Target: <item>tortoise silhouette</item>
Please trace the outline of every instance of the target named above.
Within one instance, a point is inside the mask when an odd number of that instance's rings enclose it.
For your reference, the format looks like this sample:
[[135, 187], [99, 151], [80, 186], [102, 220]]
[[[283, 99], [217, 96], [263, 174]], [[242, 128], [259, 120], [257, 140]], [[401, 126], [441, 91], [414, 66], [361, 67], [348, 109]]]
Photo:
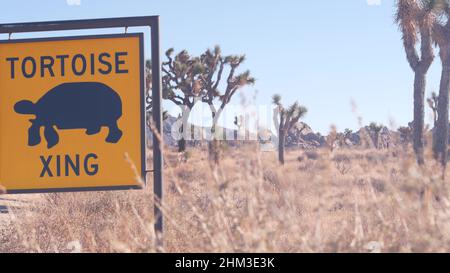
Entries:
[[35, 120], [30, 118], [31, 126], [28, 130], [28, 145], [33, 146], [38, 145], [41, 141], [40, 128], [44, 126], [44, 135], [49, 149], [55, 146], [59, 141], [59, 137], [57, 132], [54, 127], [62, 130], [71, 129], [86, 129], [86, 134], [91, 135], [99, 133], [102, 127], [108, 127], [109, 133], [105, 142], [112, 143], [117, 143], [121, 138], [123, 133], [119, 128], [117, 124], [118, 119], [122, 116], [122, 103], [118, 94], [111, 88], [104, 84], [96, 82], [77, 82], [73, 83], [66, 83], [56, 86], [41, 97], [36, 103], [26, 100], [19, 101], [14, 106], [15, 112], [21, 114], [32, 114], [36, 116]]

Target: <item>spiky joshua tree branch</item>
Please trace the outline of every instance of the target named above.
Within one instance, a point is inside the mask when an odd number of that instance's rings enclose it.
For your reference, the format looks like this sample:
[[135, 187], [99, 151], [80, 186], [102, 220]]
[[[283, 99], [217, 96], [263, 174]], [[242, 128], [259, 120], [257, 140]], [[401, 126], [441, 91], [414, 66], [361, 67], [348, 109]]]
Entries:
[[273, 104], [277, 107], [274, 110], [274, 118], [275, 126], [278, 130], [279, 142], [279, 160], [282, 165], [285, 162], [284, 157], [285, 142], [286, 136], [291, 128], [303, 117], [307, 114], [307, 108], [301, 105], [297, 102], [286, 108], [282, 105], [281, 100], [281, 96], [277, 94], [272, 97]]

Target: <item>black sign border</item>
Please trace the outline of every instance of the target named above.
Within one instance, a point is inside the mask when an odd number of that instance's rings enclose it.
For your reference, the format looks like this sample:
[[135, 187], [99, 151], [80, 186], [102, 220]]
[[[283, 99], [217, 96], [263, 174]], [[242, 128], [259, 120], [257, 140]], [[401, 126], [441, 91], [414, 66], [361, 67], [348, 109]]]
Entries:
[[[157, 16], [147, 16], [125, 17], [76, 20], [16, 23], [8, 24], [0, 24], [0, 33], [9, 34], [9, 39], [13, 33], [20, 33], [41, 32], [67, 30], [125, 28], [125, 32], [130, 27], [148, 27], [150, 32], [152, 70], [152, 118], [154, 123], [153, 134], [153, 170], [145, 170], [144, 179], [146, 185], [146, 173], [153, 172], [154, 214], [155, 219], [154, 226], [155, 231], [162, 234], [163, 230], [163, 215], [158, 204], [163, 202], [163, 149], [164, 145], [162, 135], [163, 130], [162, 121], [162, 101], [161, 82], [160, 25], [160, 18]], [[163, 245], [162, 241], [158, 239], [157, 245]], [[116, 190], [120, 190], [131, 189], [128, 187], [120, 189], [116, 188]], [[109, 190], [104, 188], [97, 188], [97, 190]], [[89, 191], [95, 190], [90, 187]], [[144, 136], [146, 131], [143, 131]]]
[[[128, 33], [124, 34], [113, 34], [93, 35], [71, 36], [43, 37], [45, 38], [30, 38], [10, 40], [0, 40], [0, 44], [36, 43], [41, 42], [88, 40], [104, 39], [127, 38], [133, 38], [137, 37], [139, 40], [139, 62], [140, 90], [140, 127], [141, 135], [140, 133], [141, 150], [141, 178], [145, 185], [146, 183], [146, 162], [145, 139], [145, 88], [144, 84], [145, 80], [144, 75], [144, 62], [143, 33]], [[67, 192], [105, 191], [110, 190], [123, 190], [142, 189], [143, 187], [136, 185], [120, 185], [116, 186], [84, 187], [72, 187], [50, 188], [26, 189], [14, 189], [10, 190], [6, 189], [6, 194], [21, 194], [44, 193]]]

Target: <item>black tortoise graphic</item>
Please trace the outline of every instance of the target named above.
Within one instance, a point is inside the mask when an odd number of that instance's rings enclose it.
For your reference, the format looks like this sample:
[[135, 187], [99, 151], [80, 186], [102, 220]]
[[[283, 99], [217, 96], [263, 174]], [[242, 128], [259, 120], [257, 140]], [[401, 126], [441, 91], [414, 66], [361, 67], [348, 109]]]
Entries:
[[86, 129], [86, 134], [91, 135], [99, 133], [102, 126], [109, 127], [109, 133], [105, 142], [116, 143], [121, 139], [123, 132], [118, 128], [117, 121], [122, 115], [122, 103], [118, 94], [111, 88], [104, 84], [96, 82], [77, 82], [75, 83], [66, 83], [56, 86], [45, 94], [35, 103], [27, 100], [23, 100], [16, 103], [14, 107], [15, 112], [22, 114], [32, 114], [36, 116], [35, 120], [30, 118], [31, 126], [28, 131], [28, 145], [33, 146], [38, 145], [41, 141], [40, 132], [40, 128], [44, 126], [44, 135], [49, 149], [55, 146], [59, 141], [59, 137], [57, 132], [54, 127], [62, 130], [69, 129]]

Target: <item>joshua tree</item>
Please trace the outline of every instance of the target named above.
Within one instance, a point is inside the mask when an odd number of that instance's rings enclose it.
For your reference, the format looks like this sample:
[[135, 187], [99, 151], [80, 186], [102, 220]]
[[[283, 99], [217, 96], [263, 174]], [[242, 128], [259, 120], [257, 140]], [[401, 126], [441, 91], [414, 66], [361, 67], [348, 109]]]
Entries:
[[438, 8], [437, 15], [440, 20], [436, 20], [433, 27], [433, 38], [440, 50], [440, 57], [442, 64], [442, 70], [439, 95], [437, 106], [437, 118], [434, 135], [433, 144], [433, 150], [435, 158], [440, 161], [445, 170], [448, 158], [448, 132], [449, 122], [448, 118], [449, 110], [450, 73], [450, 13], [448, 1], [440, 0], [442, 1], [437, 1], [439, 5]]
[[145, 89], [146, 107], [146, 111], [147, 113], [151, 112], [152, 106], [152, 97], [151, 93], [152, 85], [152, 73], [151, 66], [152, 68], [151, 61], [152, 60], [146, 60], [145, 65]]
[[145, 97], [146, 103], [145, 107], [146, 111], [146, 123], [149, 128], [151, 128], [152, 116], [152, 107], [153, 107], [151, 90], [152, 88], [152, 79], [151, 60], [146, 60], [145, 65]]
[[346, 145], [351, 145], [353, 144], [351, 139], [352, 137], [353, 131], [351, 129], [347, 128], [346, 128], [343, 133], [342, 136], [343, 134], [343, 144]]
[[[414, 107], [413, 146], [419, 164], [424, 164], [424, 159], [423, 153], [424, 147], [424, 101], [426, 81], [426, 75], [434, 59], [434, 55], [432, 43], [432, 32], [433, 24], [436, 18], [433, 11], [436, 0], [397, 0], [397, 11], [396, 20], [403, 35], [403, 43], [407, 59], [415, 75], [414, 84]], [[417, 49], [420, 42], [420, 57]]]
[[279, 145], [278, 143], [279, 157], [280, 164], [284, 164], [284, 158], [285, 142], [286, 136], [290, 129], [307, 113], [307, 109], [303, 106], [296, 102], [286, 109], [281, 103], [281, 96], [277, 94], [273, 96], [273, 102], [276, 106], [274, 113], [274, 121], [278, 131]]
[[[203, 96], [202, 101], [208, 104], [211, 110], [212, 118], [212, 124], [211, 131], [213, 139], [209, 146], [210, 152], [216, 164], [219, 160], [218, 151], [218, 142], [216, 136], [216, 127], [221, 114], [226, 106], [239, 89], [245, 86], [254, 84], [255, 80], [250, 74], [250, 70], [237, 74], [237, 70], [245, 60], [245, 55], [236, 56], [238, 55], [223, 56], [220, 47], [216, 46], [213, 50], [208, 49], [205, 53], [201, 55], [200, 60], [204, 67], [204, 72], [201, 78], [202, 84], [206, 91]], [[222, 85], [223, 91], [218, 90]]]
[[180, 127], [181, 138], [178, 142], [179, 151], [181, 152], [185, 151], [186, 145], [186, 139], [190, 131], [187, 127], [190, 113], [197, 101], [201, 99], [203, 92], [202, 77], [205, 70], [200, 58], [191, 57], [185, 49], [173, 57], [174, 50], [171, 47], [165, 54], [168, 60], [162, 64], [162, 68], [163, 74], [162, 78], [163, 90], [163, 98], [171, 101], [180, 107], [182, 112], [182, 123]]
[[326, 141], [331, 152], [333, 152], [335, 148], [339, 146], [338, 135], [337, 129], [335, 125], [331, 125], [330, 130], [327, 136], [326, 137]]
[[350, 136], [354, 133], [353, 132], [351, 129], [347, 128], [344, 130], [344, 136], [347, 138], [352, 137]]
[[399, 135], [400, 133], [400, 139], [402, 143], [402, 144], [406, 146], [410, 141], [411, 143], [412, 137], [412, 126], [408, 125], [409, 126], [399, 127], [398, 129]]
[[244, 119], [245, 118], [241, 115], [237, 116], [235, 116], [234, 123], [234, 124], [237, 128], [237, 130], [235, 132], [235, 140], [237, 141], [239, 136], [239, 132], [240, 132], [243, 125]]
[[[145, 107], [146, 117], [146, 124], [148, 128], [152, 129], [152, 123], [153, 119], [152, 112], [153, 106], [152, 99], [152, 95], [151, 91], [152, 87], [152, 69], [151, 60], [146, 60], [145, 65], [145, 97], [146, 103]], [[163, 110], [163, 114], [162, 119], [165, 120], [168, 118], [168, 112]]]
[[[164, 75], [162, 79], [163, 87], [163, 94], [164, 98], [170, 100], [182, 108], [183, 116], [182, 114], [183, 124], [180, 129], [182, 136], [179, 142], [179, 150], [184, 150], [185, 146], [186, 130], [188, 118], [191, 110], [199, 100], [208, 104], [211, 110], [213, 120], [212, 125], [211, 132], [213, 136], [213, 148], [217, 148], [217, 144], [215, 134], [218, 121], [222, 112], [231, 99], [240, 88], [254, 83], [255, 79], [250, 76], [250, 72], [246, 71], [236, 75], [236, 70], [245, 61], [245, 56], [222, 56], [220, 47], [216, 46], [213, 51], [209, 49], [199, 57], [191, 57], [186, 50], [182, 51], [173, 58], [172, 55], [174, 50], [170, 49], [166, 52], [167, 62], [164, 62], [162, 67]], [[221, 87], [225, 88], [223, 92], [218, 89]], [[218, 108], [216, 108], [216, 101], [218, 101]], [[218, 158], [214, 159], [218, 164]]]
[[379, 147], [379, 143], [380, 133], [383, 128], [383, 125], [372, 122], [369, 126], [370, 132], [373, 132], [374, 134], [373, 143], [376, 149], [380, 148]]
[[437, 121], [438, 113], [437, 114], [438, 108], [438, 97], [436, 93], [434, 92], [432, 92], [431, 97], [427, 99], [428, 104], [433, 113], [434, 129], [437, 125]]

